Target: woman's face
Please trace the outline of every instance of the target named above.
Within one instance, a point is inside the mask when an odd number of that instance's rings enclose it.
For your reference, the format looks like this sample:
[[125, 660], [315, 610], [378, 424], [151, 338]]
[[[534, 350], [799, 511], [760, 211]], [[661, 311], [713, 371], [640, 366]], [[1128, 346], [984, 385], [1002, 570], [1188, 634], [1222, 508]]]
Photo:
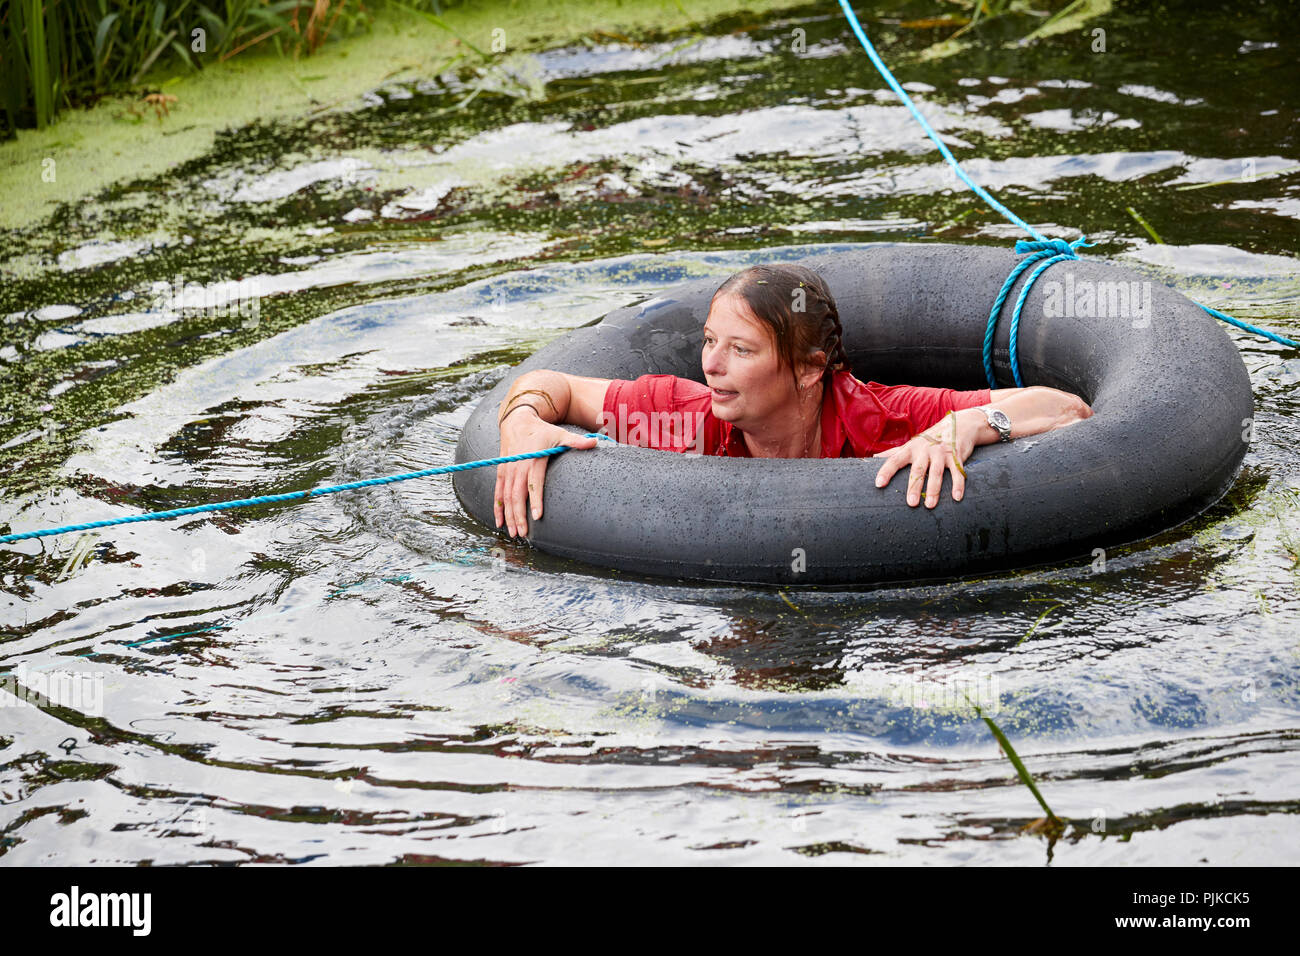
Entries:
[[797, 401], [797, 392], [791, 376], [781, 365], [768, 327], [758, 319], [753, 318], [746, 303], [739, 296], [724, 294], [714, 299], [703, 330], [702, 367], [706, 382], [712, 390], [712, 412], [719, 419], [741, 427], [763, 421], [779, 409], [788, 408]]

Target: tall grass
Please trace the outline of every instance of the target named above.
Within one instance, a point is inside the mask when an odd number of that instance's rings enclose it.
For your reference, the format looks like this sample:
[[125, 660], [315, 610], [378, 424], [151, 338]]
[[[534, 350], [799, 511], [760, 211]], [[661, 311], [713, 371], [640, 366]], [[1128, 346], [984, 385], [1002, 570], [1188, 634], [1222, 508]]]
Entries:
[[[273, 49], [280, 55], [311, 55], [331, 36], [345, 35], [370, 26], [372, 15], [364, 0], [10, 0], [0, 6], [0, 87], [3, 91], [3, 122], [0, 135], [9, 136], [19, 127], [43, 128], [53, 122], [58, 111], [137, 86], [152, 72], [177, 68], [195, 70], [253, 49]], [[436, 0], [415, 0], [416, 4], [442, 11]]]
[[1053, 841], [1064, 832], [1066, 823], [1054, 814], [1039, 790], [1032, 776], [1004, 733], [992, 719], [985, 715], [980, 707], [970, 700], [968, 695], [967, 701], [977, 714], [986, 724], [998, 743], [1001, 750], [1012, 764], [1019, 778], [1030, 791], [1044, 812], [1045, 816], [1029, 823], [1023, 829], [1032, 832], [1045, 834]]

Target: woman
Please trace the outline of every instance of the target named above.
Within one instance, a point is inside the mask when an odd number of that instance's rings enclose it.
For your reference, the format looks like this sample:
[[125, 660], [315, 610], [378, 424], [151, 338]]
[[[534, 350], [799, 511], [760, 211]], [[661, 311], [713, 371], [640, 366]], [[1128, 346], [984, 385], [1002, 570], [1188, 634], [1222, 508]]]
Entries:
[[[500, 455], [508, 456], [560, 445], [592, 449], [598, 439], [575, 435], [556, 424], [562, 422], [627, 435], [629, 419], [657, 415], [671, 419], [672, 427], [632, 428], [631, 444], [736, 457], [884, 457], [875, 485], [883, 489], [900, 469], [910, 464], [907, 504], [916, 507], [924, 497], [928, 509], [938, 505], [945, 468], [951, 472], [953, 501], [960, 501], [965, 490], [964, 462], [976, 446], [1041, 433], [1091, 417], [1092, 409], [1077, 395], [1044, 386], [972, 391], [863, 383], [852, 376], [841, 340], [842, 329], [833, 298], [821, 277], [802, 266], [755, 266], [729, 277], [714, 294], [703, 331], [702, 368], [707, 385], [670, 375], [644, 375], [634, 381], [584, 377], [548, 370], [529, 371], [514, 382], [500, 406]], [[498, 465], [494, 508], [497, 528], [504, 522], [511, 536], [527, 533], [526, 504], [531, 503], [533, 520], [541, 517], [546, 457]]]

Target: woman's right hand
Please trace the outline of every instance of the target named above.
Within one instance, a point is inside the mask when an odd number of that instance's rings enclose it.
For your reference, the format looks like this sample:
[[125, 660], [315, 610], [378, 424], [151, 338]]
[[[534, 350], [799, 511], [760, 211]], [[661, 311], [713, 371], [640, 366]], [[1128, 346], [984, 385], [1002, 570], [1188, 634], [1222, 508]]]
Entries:
[[[549, 455], [498, 465], [494, 497], [494, 518], [498, 528], [505, 522], [510, 537], [528, 534], [527, 505], [531, 501], [533, 520], [541, 518], [543, 509], [543, 483]], [[507, 417], [501, 424], [500, 456], [510, 456], [564, 445], [578, 449], [591, 449], [599, 439], [573, 433], [557, 425], [545, 421], [536, 413], [521, 409]]]

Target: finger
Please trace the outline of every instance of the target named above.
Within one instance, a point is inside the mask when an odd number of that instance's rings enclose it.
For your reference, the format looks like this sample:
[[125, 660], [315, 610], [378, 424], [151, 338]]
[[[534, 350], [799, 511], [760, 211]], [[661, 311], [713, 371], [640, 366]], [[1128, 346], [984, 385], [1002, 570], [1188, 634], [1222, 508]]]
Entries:
[[542, 515], [544, 479], [546, 470], [545, 459], [535, 459], [529, 470], [528, 485], [528, 494], [531, 506], [533, 520], [540, 519]]
[[588, 437], [584, 435], [575, 435], [571, 434], [558, 443], [574, 448], [587, 449], [594, 448], [599, 440], [593, 437]]
[[515, 518], [512, 497], [512, 493], [514, 477], [514, 463], [503, 465], [502, 490], [501, 495], [504, 523], [509, 536], [514, 538], [515, 532]]
[[952, 484], [952, 496], [954, 501], [960, 501], [964, 496], [964, 492], [966, 480], [965, 476], [960, 469], [951, 466], [950, 473]]
[[922, 486], [926, 474], [929, 458], [928, 456], [918, 452], [913, 459], [909, 475], [909, 481], [907, 495], [907, 504], [914, 507], [920, 503]]
[[517, 467], [514, 473], [509, 504], [513, 511], [515, 523], [514, 535], [526, 536], [528, 527], [526, 515], [528, 471], [526, 467]]
[[940, 497], [946, 461], [946, 454], [941, 450], [937, 448], [930, 454], [929, 475], [929, 480], [926, 491], [926, 508], [931, 509], [937, 506]]
[[518, 469], [517, 463], [511, 463], [507, 477], [504, 498], [504, 505], [508, 529], [511, 539], [518, 534], [519, 520], [517, 501]]
[[898, 454], [895, 449], [872, 457], [886, 456], [886, 460], [880, 467], [876, 477], [876, 487], [883, 488], [891, 481], [893, 477], [901, 467], [906, 458]]
[[511, 491], [513, 483], [513, 463], [500, 466], [502, 473], [500, 498], [503, 514], [503, 520], [509, 537], [514, 537], [514, 514], [511, 499]]
[[494, 507], [494, 515], [495, 527], [500, 528], [504, 519], [503, 504], [503, 470], [504, 466], [498, 466], [496, 470], [496, 479], [493, 493]]

